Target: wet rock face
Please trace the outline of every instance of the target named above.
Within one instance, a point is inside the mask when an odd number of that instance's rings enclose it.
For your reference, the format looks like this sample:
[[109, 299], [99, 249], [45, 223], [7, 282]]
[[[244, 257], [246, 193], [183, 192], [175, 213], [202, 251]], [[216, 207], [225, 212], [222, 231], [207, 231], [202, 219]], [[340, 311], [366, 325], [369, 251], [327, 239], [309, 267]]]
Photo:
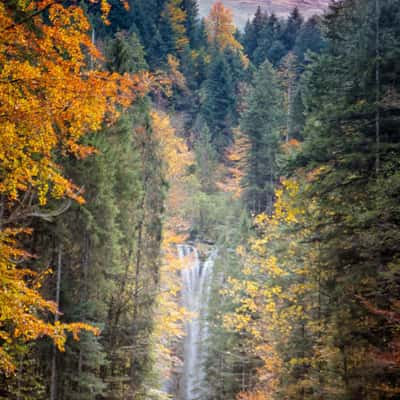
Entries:
[[[252, 18], [258, 6], [269, 13], [274, 13], [279, 16], [283, 17], [288, 15], [294, 7], [298, 7], [301, 13], [307, 18], [316, 14], [322, 14], [328, 7], [331, 0], [222, 0], [223, 3], [233, 11], [235, 23], [241, 30], [248, 19]], [[200, 13], [201, 17], [208, 15], [210, 9], [215, 0], [198, 0]]]

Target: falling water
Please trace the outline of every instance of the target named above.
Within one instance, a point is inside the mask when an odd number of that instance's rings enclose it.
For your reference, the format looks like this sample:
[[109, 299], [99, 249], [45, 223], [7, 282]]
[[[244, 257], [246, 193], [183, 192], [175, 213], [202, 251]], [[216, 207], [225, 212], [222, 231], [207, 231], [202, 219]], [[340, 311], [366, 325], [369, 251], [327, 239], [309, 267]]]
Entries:
[[197, 249], [195, 247], [187, 245], [179, 245], [178, 250], [179, 256], [185, 266], [182, 271], [182, 299], [184, 307], [194, 315], [185, 325], [184, 360], [182, 382], [182, 400], [190, 400], [201, 399], [201, 393], [205, 388], [205, 374], [203, 365], [207, 355], [205, 343], [208, 335], [208, 328], [206, 320], [208, 300], [210, 289], [210, 278], [212, 274], [216, 252], [212, 252], [204, 263], [200, 261]]

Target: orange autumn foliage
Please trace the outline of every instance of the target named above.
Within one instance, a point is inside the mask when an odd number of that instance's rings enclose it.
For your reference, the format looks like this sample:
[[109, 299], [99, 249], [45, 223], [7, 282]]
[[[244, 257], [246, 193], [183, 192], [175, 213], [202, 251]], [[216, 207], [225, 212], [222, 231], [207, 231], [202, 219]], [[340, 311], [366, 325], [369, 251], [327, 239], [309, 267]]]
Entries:
[[161, 151], [160, 158], [165, 163], [166, 179], [169, 185], [168, 194], [166, 200], [166, 213], [167, 217], [164, 226], [165, 231], [180, 232], [180, 233], [188, 231], [189, 227], [189, 222], [181, 215], [182, 205], [188, 196], [184, 183], [187, 169], [193, 162], [194, 158], [193, 153], [189, 151], [184, 139], [178, 136], [175, 130], [172, 126], [169, 117], [165, 113], [152, 111], [152, 125], [154, 134], [160, 146]]
[[223, 5], [221, 1], [217, 1], [212, 7], [209, 15], [206, 19], [207, 34], [209, 42], [222, 50], [228, 47], [238, 50], [242, 50], [242, 45], [235, 39], [234, 35], [236, 28], [233, 22], [233, 15], [231, 10]]
[[83, 145], [78, 142], [86, 132], [99, 130], [106, 115], [109, 122], [118, 116], [115, 106], [116, 103], [127, 106], [131, 103], [137, 91], [143, 91], [145, 82], [137, 76], [119, 75], [93, 70], [89, 71], [86, 66], [88, 56], [100, 59], [101, 55], [91, 42], [88, 33], [90, 26], [81, 8], [77, 6], [64, 7], [56, 2], [42, 1], [29, 2], [24, 12], [31, 15], [47, 6], [48, 19], [45, 23], [41, 13], [29, 19], [29, 25], [15, 22], [11, 12], [4, 3], [0, 3], [0, 63], [2, 67], [0, 74], [0, 167], [0, 193], [15, 201], [20, 199], [21, 194], [32, 188], [37, 195], [40, 205], [44, 205], [48, 195], [58, 198], [66, 196], [82, 202], [83, 200], [73, 183], [64, 177], [60, 168], [54, 161], [54, 156], [70, 154], [80, 158], [94, 152], [92, 148]]
[[182, 0], [169, 0], [166, 5], [163, 15], [167, 18], [171, 26], [172, 31], [175, 38], [174, 46], [176, 51], [182, 52], [189, 43], [189, 39], [186, 35], [186, 28], [185, 24], [187, 15], [185, 10], [183, 8]]
[[152, 337], [154, 345], [155, 356], [158, 361], [158, 373], [166, 380], [173, 364], [177, 366], [180, 362], [171, 349], [171, 344], [183, 336], [184, 332], [182, 322], [188, 318], [189, 314], [179, 303], [180, 281], [176, 278], [183, 266], [176, 252], [177, 245], [185, 242], [190, 225], [181, 213], [182, 205], [187, 201], [188, 195], [185, 190], [184, 183], [189, 165], [193, 162], [193, 155], [189, 150], [184, 139], [178, 136], [167, 114], [160, 111], [152, 111], [151, 116], [154, 135], [159, 145], [160, 151], [159, 155], [165, 166], [166, 177], [169, 187], [165, 201], [166, 213], [164, 224], [162, 244], [162, 262], [160, 270], [160, 292], [157, 297], [157, 306], [155, 318], [155, 327]]
[[265, 393], [257, 391], [253, 392], [247, 393], [246, 392], [242, 393], [239, 393], [238, 398], [238, 400], [268, 400], [270, 399], [269, 395], [267, 398], [267, 395]]
[[[63, 351], [66, 338], [65, 332], [71, 332], [76, 340], [79, 332], [82, 328], [98, 335], [98, 330], [84, 323], [75, 323], [65, 324], [58, 321], [53, 324], [45, 321], [37, 317], [37, 312], [55, 314], [57, 310], [56, 303], [44, 299], [38, 291], [41, 283], [40, 276], [28, 269], [18, 268], [14, 260], [26, 259], [30, 255], [17, 247], [16, 236], [22, 233], [30, 233], [19, 229], [4, 229], [0, 234], [0, 338], [3, 343], [0, 347], [0, 370], [8, 374], [16, 370], [12, 359], [6, 349], [16, 340], [27, 342], [43, 336], [50, 336], [59, 350]], [[29, 286], [27, 280], [33, 281]]]
[[[293, 357], [287, 360], [283, 357], [280, 348], [292, 340], [294, 321], [308, 322], [311, 316], [304, 310], [314, 310], [315, 304], [311, 295], [316, 291], [315, 282], [310, 279], [306, 281], [302, 279], [306, 274], [310, 275], [309, 264], [303, 262], [303, 255], [307, 252], [307, 257], [312, 257], [315, 253], [303, 245], [305, 231], [294, 230], [289, 232], [288, 228], [300, 224], [305, 225], [307, 212], [311, 212], [314, 204], [304, 204], [297, 199], [301, 184], [294, 178], [281, 180], [281, 185], [275, 192], [276, 199], [272, 215], [261, 213], [254, 218], [257, 233], [248, 240], [249, 247], [240, 246], [236, 251], [243, 260], [242, 277], [227, 277], [228, 286], [221, 293], [231, 297], [236, 305], [234, 312], [229, 312], [224, 315], [224, 326], [230, 330], [235, 330], [241, 334], [247, 334], [249, 350], [263, 362], [257, 370], [257, 382], [253, 390], [241, 393], [238, 399], [242, 400], [275, 398], [279, 391], [281, 375], [286, 368], [311, 362], [307, 357]], [[305, 386], [309, 383], [303, 382]]]
[[247, 167], [247, 159], [250, 147], [250, 143], [248, 137], [244, 135], [238, 129], [234, 131], [234, 140], [230, 147], [225, 152], [226, 163], [221, 174], [223, 179], [217, 183], [217, 187], [222, 191], [232, 193], [235, 198], [239, 198], [241, 196], [243, 189], [243, 180], [245, 176]]
[[[82, 323], [66, 324], [59, 322], [51, 324], [37, 316], [57, 313], [55, 304], [42, 298], [35, 283], [37, 278], [33, 272], [20, 266], [30, 255], [19, 248], [17, 237], [27, 232], [14, 228], [28, 217], [45, 215], [40, 209], [47, 204], [49, 198], [67, 198], [83, 202], [81, 191], [66, 177], [57, 162], [61, 157], [72, 156], [82, 158], [94, 152], [93, 148], [83, 145], [80, 140], [87, 133], [99, 130], [105, 121], [109, 124], [118, 117], [118, 108], [129, 106], [138, 94], [143, 94], [150, 83], [149, 75], [136, 76], [112, 74], [87, 68], [87, 59], [101, 59], [101, 54], [91, 42], [88, 33], [90, 25], [82, 9], [75, 4], [64, 6], [62, 1], [37, 0], [26, 2], [0, 2], [0, 233], [0, 370], [10, 374], [15, 369], [9, 351], [15, 341], [26, 342], [44, 336], [50, 336], [59, 350], [63, 350], [67, 332], [71, 332], [77, 339], [78, 330], [85, 329], [97, 333], [96, 329]], [[100, 1], [105, 20], [110, 7], [105, 0]]]

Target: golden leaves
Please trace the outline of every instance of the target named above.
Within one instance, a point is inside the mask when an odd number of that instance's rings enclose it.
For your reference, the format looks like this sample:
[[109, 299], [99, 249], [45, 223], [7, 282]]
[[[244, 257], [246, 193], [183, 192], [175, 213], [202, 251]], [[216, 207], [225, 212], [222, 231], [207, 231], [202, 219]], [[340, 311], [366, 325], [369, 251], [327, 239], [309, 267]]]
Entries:
[[[159, 156], [165, 166], [166, 179], [169, 185], [166, 201], [166, 210], [162, 243], [162, 263], [160, 271], [160, 281], [161, 290], [157, 298], [157, 307], [155, 317], [155, 327], [152, 337], [154, 351], [158, 361], [159, 372], [166, 377], [171, 368], [169, 364], [177, 362], [170, 348], [172, 343], [184, 334], [183, 327], [183, 321], [191, 317], [189, 312], [179, 305], [180, 281], [176, 278], [183, 267], [177, 253], [177, 245], [186, 242], [186, 233], [190, 224], [181, 214], [182, 205], [187, 199], [187, 194], [184, 187], [184, 182], [188, 167], [193, 161], [193, 155], [189, 150], [183, 138], [178, 136], [167, 114], [159, 111], [151, 111], [153, 133], [159, 148]], [[174, 64], [178, 60], [170, 58], [170, 63]]]
[[302, 324], [308, 329], [318, 329], [311, 326], [311, 316], [315, 309], [315, 301], [316, 283], [310, 277], [311, 273], [309, 257], [313, 258], [316, 254], [302, 243], [308, 229], [302, 229], [306, 224], [307, 213], [312, 210], [313, 204], [304, 205], [300, 199], [301, 183], [295, 179], [284, 179], [275, 193], [276, 202], [272, 215], [260, 214], [255, 217], [256, 233], [248, 242], [248, 247], [242, 246], [237, 249], [237, 253], [243, 261], [242, 276], [234, 278], [229, 278], [227, 287], [223, 290], [222, 295], [229, 296], [236, 309], [224, 316], [224, 324], [227, 329], [234, 329], [250, 338], [250, 343], [254, 352], [265, 363], [258, 370], [259, 384], [253, 392], [241, 393], [239, 398], [258, 398], [263, 393], [271, 398], [275, 395], [279, 385], [279, 379], [285, 368], [293, 368], [306, 362], [306, 358], [294, 358], [283, 361], [279, 348], [286, 345], [291, 341], [296, 327]]
[[239, 198], [242, 192], [242, 181], [245, 175], [248, 151], [249, 152], [250, 143], [248, 137], [242, 133], [238, 128], [234, 132], [234, 140], [231, 146], [229, 146], [225, 153], [226, 162], [226, 166], [222, 171], [222, 179], [217, 183], [217, 187], [222, 191], [232, 193], [234, 198]]
[[188, 44], [189, 44], [189, 40], [186, 35], [186, 29], [185, 25], [186, 19], [186, 13], [182, 6], [182, 0], [169, 0], [164, 11], [164, 15], [168, 20], [171, 26], [175, 39], [175, 49], [179, 52], [183, 51]]
[[[94, 152], [93, 148], [82, 145], [81, 140], [85, 134], [98, 130], [106, 123], [114, 122], [119, 114], [118, 108], [130, 106], [137, 96], [142, 96], [150, 87], [152, 78], [146, 73], [137, 76], [112, 74], [102, 71], [90, 70], [86, 64], [89, 57], [100, 60], [101, 54], [92, 43], [88, 34], [90, 25], [82, 9], [75, 4], [64, 6], [59, 1], [45, 0], [20, 1], [18, 5], [27, 17], [20, 20], [14, 20], [14, 13], [7, 8], [5, 2], [0, 2], [0, 139], [0, 193], [3, 203], [3, 218], [14, 223], [19, 212], [20, 220], [47, 203], [50, 197], [58, 199], [67, 197], [82, 203], [84, 199], [79, 188], [65, 176], [63, 170], [56, 162], [61, 157], [73, 155], [78, 158], [86, 157]], [[84, 329], [97, 334], [98, 330], [83, 323], [64, 324], [59, 322], [51, 324], [37, 316], [57, 313], [55, 304], [44, 299], [38, 291], [40, 287], [33, 272], [18, 266], [30, 256], [19, 248], [16, 237], [26, 231], [9, 229], [3, 226], [0, 233], [0, 336], [5, 344], [18, 340], [26, 342], [42, 336], [50, 336], [58, 348], [63, 350], [67, 332], [77, 339], [80, 330]], [[4, 346], [0, 346], [0, 369], [8, 373], [13, 371], [13, 363]], [[105, 0], [101, 0], [101, 7], [104, 17], [109, 12], [109, 5]]]
[[[83, 329], [98, 335], [99, 330], [83, 323], [64, 324], [59, 322], [53, 324], [37, 318], [37, 313], [54, 314], [58, 311], [54, 302], [45, 300], [38, 291], [40, 287], [41, 277], [37, 277], [35, 273], [27, 269], [23, 269], [17, 266], [17, 262], [31, 256], [17, 246], [16, 236], [25, 233], [30, 233], [26, 230], [4, 229], [0, 234], [0, 337], [4, 343], [10, 345], [16, 340], [31, 341], [43, 336], [50, 336], [59, 350], [63, 351], [67, 332], [73, 333], [74, 338], [78, 338], [79, 331]], [[0, 348], [0, 370], [8, 374], [12, 373], [15, 369], [12, 358], [8, 355], [3, 344]], [[31, 286], [26, 282], [32, 281]]]
[[228, 47], [237, 50], [242, 50], [242, 45], [235, 39], [234, 35], [236, 28], [233, 22], [233, 18], [232, 11], [224, 6], [221, 1], [217, 1], [212, 7], [209, 15], [206, 19], [207, 34], [209, 42], [222, 50]]
[[154, 111], [151, 113], [153, 130], [161, 149], [161, 159], [166, 163], [166, 178], [170, 181], [177, 178], [185, 173], [185, 169], [193, 162], [193, 155], [188, 149], [184, 140], [176, 135], [175, 130], [170, 123], [169, 117], [165, 114], [161, 112], [156, 112]]
[[[0, 5], [0, 29], [3, 33], [0, 42], [0, 62], [2, 66], [0, 73], [0, 145], [1, 181], [0, 192], [15, 201], [29, 186], [39, 191], [39, 204], [45, 205], [48, 194], [57, 193], [57, 197], [63, 195], [82, 200], [80, 196], [76, 195], [77, 189], [71, 182], [62, 178], [62, 172], [53, 160], [55, 151], [65, 155], [71, 153], [80, 159], [92, 153], [92, 149], [84, 146], [79, 142], [82, 136], [101, 127], [105, 117], [111, 122], [119, 115], [115, 105], [129, 106], [137, 94], [141, 94], [148, 89], [145, 77], [122, 76], [99, 71], [88, 71], [86, 65], [87, 53], [94, 57], [100, 57], [100, 53], [91, 42], [87, 32], [90, 26], [81, 8], [76, 6], [65, 7], [56, 3], [48, 9], [48, 23], [43, 20], [40, 14], [32, 18], [36, 29], [32, 29], [22, 24], [12, 25], [13, 21], [4, 5]], [[30, 8], [39, 9], [49, 4], [48, 2], [32, 2]]]

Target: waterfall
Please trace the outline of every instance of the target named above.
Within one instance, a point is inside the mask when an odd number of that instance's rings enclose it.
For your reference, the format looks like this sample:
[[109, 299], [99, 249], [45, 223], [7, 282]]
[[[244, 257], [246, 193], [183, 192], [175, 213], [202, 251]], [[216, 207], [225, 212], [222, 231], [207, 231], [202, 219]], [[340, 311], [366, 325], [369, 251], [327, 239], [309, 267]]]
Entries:
[[181, 273], [182, 279], [182, 302], [184, 307], [194, 315], [190, 320], [186, 321], [185, 326], [184, 356], [183, 371], [181, 383], [182, 400], [190, 400], [201, 399], [201, 393], [205, 388], [205, 373], [203, 365], [207, 355], [207, 350], [205, 343], [208, 336], [207, 316], [208, 300], [210, 292], [210, 279], [212, 274], [216, 252], [212, 252], [204, 263], [200, 261], [197, 249], [189, 245], [178, 245], [178, 254], [184, 266]]

